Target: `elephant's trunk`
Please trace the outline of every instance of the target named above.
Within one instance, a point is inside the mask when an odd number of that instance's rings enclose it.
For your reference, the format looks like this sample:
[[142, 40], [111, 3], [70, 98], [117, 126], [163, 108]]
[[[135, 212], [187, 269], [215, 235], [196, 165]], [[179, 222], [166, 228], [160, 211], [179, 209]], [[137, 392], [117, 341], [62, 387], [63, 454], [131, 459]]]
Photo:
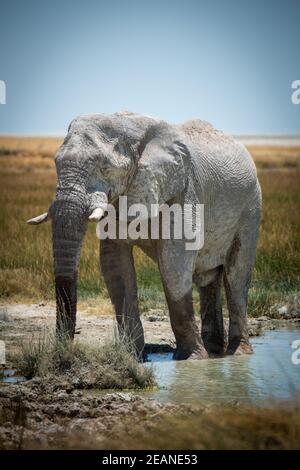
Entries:
[[72, 278], [68, 278], [61, 276], [56, 276], [55, 279], [56, 303], [56, 330], [59, 335], [66, 335], [73, 339], [75, 332], [76, 320], [77, 298], [77, 276], [75, 271]]
[[69, 201], [64, 201], [56, 200], [54, 205], [52, 223], [53, 248], [56, 300], [56, 325], [58, 334], [65, 334], [72, 338], [74, 337], [76, 321], [77, 295], [77, 272], [81, 246], [86, 229], [86, 218], [84, 205], [77, 202], [74, 204]]

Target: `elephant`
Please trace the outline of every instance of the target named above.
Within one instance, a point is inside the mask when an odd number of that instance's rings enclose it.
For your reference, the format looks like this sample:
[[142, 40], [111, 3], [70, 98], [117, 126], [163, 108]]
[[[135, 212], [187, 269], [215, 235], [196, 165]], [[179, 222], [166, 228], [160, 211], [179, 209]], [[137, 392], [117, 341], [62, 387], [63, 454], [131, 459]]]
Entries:
[[[36, 225], [51, 219], [56, 299], [57, 332], [64, 332], [73, 338], [75, 331], [77, 300], [77, 272], [81, 246], [89, 222], [100, 222], [109, 204], [114, 204], [118, 208], [118, 197], [126, 195], [130, 204], [143, 204], [148, 207], [152, 204], [181, 204], [204, 204], [204, 242], [201, 249], [186, 250], [185, 239], [163, 239], [159, 236], [154, 239], [105, 239], [100, 241], [100, 266], [109, 295], [115, 310], [118, 327], [130, 337], [139, 357], [143, 356], [145, 344], [144, 334], [139, 312], [136, 275], [132, 247], [137, 246], [157, 263], [168, 307], [171, 325], [176, 341], [174, 360], [201, 359], [217, 355], [251, 353], [247, 323], [247, 309], [248, 291], [255, 257], [261, 214], [261, 192], [254, 163], [246, 148], [232, 137], [224, 134], [205, 121], [194, 119], [181, 124], [170, 124], [163, 120], [122, 110], [111, 115], [99, 114], [79, 116], [71, 122], [66, 136], [55, 157], [57, 180], [56, 197], [47, 212], [26, 222]], [[228, 340], [224, 340], [224, 331], [221, 292], [224, 284], [229, 316]], [[199, 290], [201, 329], [196, 318], [193, 305], [193, 285]]]

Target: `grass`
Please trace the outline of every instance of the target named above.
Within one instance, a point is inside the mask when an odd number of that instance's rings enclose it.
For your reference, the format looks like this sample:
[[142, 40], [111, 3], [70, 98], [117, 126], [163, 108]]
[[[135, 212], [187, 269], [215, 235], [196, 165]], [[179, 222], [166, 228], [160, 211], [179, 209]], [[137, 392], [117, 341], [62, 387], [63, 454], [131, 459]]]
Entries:
[[300, 437], [300, 408], [296, 406], [284, 409], [278, 408], [263, 409], [253, 408], [220, 408], [214, 405], [211, 409], [196, 413], [192, 416], [162, 416], [157, 422], [151, 423], [150, 419], [144, 423], [144, 427], [137, 432], [127, 433], [123, 440], [111, 439], [105, 441], [102, 448], [123, 450], [127, 449], [160, 450], [182, 449], [197, 450], [270, 450], [280, 449], [284, 450], [299, 449]]
[[[300, 407], [296, 403], [285, 407], [254, 408], [241, 406], [237, 407], [212, 406], [208, 409], [199, 410], [181, 411], [177, 408], [172, 411], [161, 407], [160, 412], [146, 411], [142, 414], [137, 412], [117, 414], [122, 406], [118, 409], [115, 405], [111, 419], [111, 425], [102, 431], [93, 422], [93, 418], [89, 418], [89, 426], [83, 426], [83, 430], [71, 431], [67, 421], [63, 430], [60, 423], [60, 430], [57, 434], [49, 433], [49, 439], [38, 439], [37, 434], [33, 440], [32, 423], [29, 414], [30, 407], [20, 400], [9, 409], [2, 409], [0, 413], [0, 422], [4, 430], [8, 420], [7, 433], [15, 426], [19, 434], [18, 439], [15, 443], [9, 442], [9, 448], [30, 449], [83, 449], [136, 450], [274, 450], [299, 450], [300, 436]], [[2, 443], [0, 437], [0, 449], [7, 449], [7, 444]], [[29, 438], [23, 439], [26, 429], [29, 429]], [[88, 420], [81, 419], [83, 423]]]
[[248, 146], [248, 150], [249, 150], [255, 162], [258, 169], [290, 169], [292, 168], [300, 170], [300, 148], [298, 147], [262, 146], [256, 146]]
[[53, 382], [57, 384], [62, 380], [64, 384], [68, 382], [77, 389], [127, 389], [148, 388], [155, 384], [153, 371], [152, 367], [146, 367], [138, 361], [128, 340], [115, 335], [115, 339], [97, 347], [71, 340], [63, 336], [59, 337], [53, 332], [47, 332], [36, 341], [24, 342], [13, 359], [13, 363], [19, 373], [28, 379], [35, 377], [43, 378], [46, 383]]
[[[54, 285], [53, 281], [50, 226], [46, 224], [39, 227], [31, 227], [24, 224], [27, 219], [45, 211], [49, 206], [55, 192], [56, 179], [53, 158], [53, 154], [61, 141], [57, 139], [30, 139], [0, 138], [0, 183], [1, 187], [0, 204], [0, 298], [2, 302], [26, 302], [43, 300], [54, 301]], [[300, 264], [299, 218], [300, 208], [299, 184], [300, 180], [300, 148], [253, 147], [249, 148], [259, 169], [259, 177], [263, 193], [263, 217], [252, 286], [249, 299], [249, 315], [258, 316], [269, 312], [274, 305], [288, 302], [297, 303], [299, 298]], [[108, 296], [102, 277], [99, 273], [98, 250], [98, 240], [95, 234], [95, 226], [91, 225], [85, 238], [79, 270], [78, 296], [81, 303], [91, 304], [96, 297], [102, 301], [103, 313], [111, 312]], [[165, 308], [165, 301], [157, 266], [136, 248], [135, 257], [139, 290], [139, 298], [142, 311], [152, 308]]]
[[300, 261], [300, 241], [299, 237], [300, 225], [299, 215], [300, 211], [300, 198], [299, 194], [300, 178], [300, 171], [292, 171], [276, 172], [267, 171], [258, 173], [263, 193], [263, 214], [252, 286], [250, 291], [249, 306], [250, 313], [255, 316], [269, 312], [273, 304], [285, 302], [294, 303], [299, 301]]

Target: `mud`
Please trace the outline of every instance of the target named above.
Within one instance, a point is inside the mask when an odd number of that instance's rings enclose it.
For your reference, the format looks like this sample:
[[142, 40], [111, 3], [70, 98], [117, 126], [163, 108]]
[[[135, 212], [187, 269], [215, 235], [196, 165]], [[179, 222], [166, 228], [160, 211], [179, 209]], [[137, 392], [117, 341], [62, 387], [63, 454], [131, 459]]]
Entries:
[[1, 418], [0, 433], [0, 449], [73, 448], [106, 448], [110, 439], [117, 441], [125, 433], [138, 432], [139, 427], [143, 430], [149, 426], [155, 425], [162, 414], [166, 415], [191, 414], [199, 412], [199, 408], [188, 406], [168, 404], [164, 405], [144, 398], [133, 393], [114, 393], [86, 392], [68, 388], [69, 384], [64, 388], [61, 382], [58, 389], [51, 384], [41, 386], [40, 379], [33, 379], [21, 385], [6, 385], [0, 387], [0, 414]]
[[[54, 380], [52, 376], [51, 380], [35, 378], [24, 383], [0, 384], [0, 449], [71, 448], [110, 448], [111, 441], [117, 445], [122, 436], [147, 430], [156, 425], [162, 417], [176, 415], [190, 415], [209, 411], [209, 405], [202, 406], [164, 403], [148, 398], [147, 393], [124, 392], [120, 393], [85, 390], [80, 390], [62, 378]], [[55, 326], [55, 306], [42, 304], [21, 305], [1, 306], [0, 325], [0, 339], [5, 341], [8, 360], [6, 368], [10, 366], [9, 358], [18, 348], [21, 342], [36, 339]], [[168, 317], [165, 312], [156, 310], [143, 315], [143, 322], [148, 352], [166, 352], [175, 346]], [[115, 325], [114, 318], [110, 315], [97, 315], [79, 310], [77, 324], [76, 339], [88, 343], [100, 343], [113, 336]], [[257, 336], [267, 330], [299, 324], [299, 318], [290, 318], [286, 319], [272, 319], [265, 317], [249, 320], [250, 336]]]

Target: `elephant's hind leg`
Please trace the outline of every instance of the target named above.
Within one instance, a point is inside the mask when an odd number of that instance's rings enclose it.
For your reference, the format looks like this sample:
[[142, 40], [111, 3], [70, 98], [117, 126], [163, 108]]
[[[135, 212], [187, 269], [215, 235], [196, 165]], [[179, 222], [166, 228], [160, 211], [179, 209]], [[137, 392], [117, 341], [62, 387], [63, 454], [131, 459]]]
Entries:
[[247, 312], [248, 294], [255, 257], [256, 244], [258, 233], [258, 222], [259, 212], [253, 213], [251, 218], [247, 217], [244, 223], [235, 237], [230, 251], [228, 255], [226, 265], [224, 271], [224, 283], [229, 314], [229, 325], [227, 354], [251, 354], [253, 351], [249, 341], [247, 318]]
[[216, 271], [216, 278], [211, 283], [204, 287], [199, 287], [201, 306], [201, 317], [202, 323], [201, 334], [204, 345], [206, 349], [211, 356], [218, 356], [224, 354], [224, 330], [221, 297], [221, 291], [223, 268], [221, 265]]
[[127, 337], [132, 341], [137, 353], [139, 357], [143, 357], [144, 343], [144, 334], [142, 324], [140, 318], [138, 306], [136, 276], [132, 251], [132, 247], [123, 243], [107, 239], [100, 242], [100, 260], [101, 268], [110, 297], [115, 309], [119, 332]]

